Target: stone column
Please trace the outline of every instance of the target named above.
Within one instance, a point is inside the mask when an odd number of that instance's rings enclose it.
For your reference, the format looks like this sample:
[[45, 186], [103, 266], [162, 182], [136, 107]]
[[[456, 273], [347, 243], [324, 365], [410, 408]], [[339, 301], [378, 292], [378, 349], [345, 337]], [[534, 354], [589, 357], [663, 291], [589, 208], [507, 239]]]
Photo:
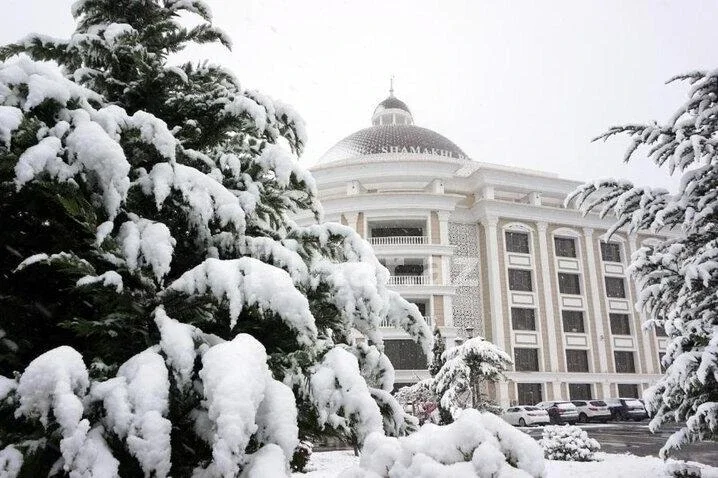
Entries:
[[[503, 298], [499, 260], [499, 251], [497, 235], [497, 229], [498, 219], [495, 217], [487, 217], [483, 225], [484, 227], [487, 250], [488, 281], [490, 289], [489, 298], [491, 327], [492, 333], [492, 342], [511, 356], [513, 351], [507, 349], [504, 331]], [[504, 381], [500, 381], [497, 385], [497, 398], [500, 404], [508, 404], [508, 384]]]
[[600, 373], [608, 373], [608, 361], [606, 353], [606, 340], [609, 340], [604, 329], [604, 324], [606, 320], [602, 315], [600, 301], [601, 301], [600, 290], [598, 285], [602, 275], [599, 275], [596, 265], [596, 258], [594, 252], [593, 236], [594, 230], [590, 228], [584, 228], [585, 250], [587, 266], [587, 273], [585, 279], [588, 284], [587, 289], [590, 291], [592, 311], [592, 316], [598, 342], [596, 345], [599, 357]]
[[547, 364], [550, 372], [557, 372], [565, 370], [565, 367], [559, 367], [557, 340], [556, 336], [562, 329], [556, 326], [556, 314], [554, 308], [553, 299], [554, 293], [553, 288], [554, 278], [550, 275], [549, 253], [547, 235], [548, 224], [545, 222], [536, 222], [537, 228], [539, 248], [540, 269], [537, 270], [537, 276], [544, 279], [540, 281], [543, 285], [545, 308], [548, 330], [542, 331], [545, 333], [548, 340], [549, 363]]

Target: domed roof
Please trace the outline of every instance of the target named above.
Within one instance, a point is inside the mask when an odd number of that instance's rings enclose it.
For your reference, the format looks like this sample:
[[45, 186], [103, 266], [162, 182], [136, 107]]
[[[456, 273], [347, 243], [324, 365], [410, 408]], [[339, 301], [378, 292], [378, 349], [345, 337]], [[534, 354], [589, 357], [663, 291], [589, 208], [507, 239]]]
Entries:
[[442, 135], [431, 130], [413, 125], [401, 124], [390, 124], [386, 125], [376, 125], [356, 132], [341, 140], [319, 159], [319, 165], [363, 155], [399, 153], [434, 155], [447, 158], [462, 159], [468, 159], [463, 151], [454, 143]]
[[393, 96], [392, 94], [380, 103], [375, 110], [375, 113], [380, 110], [385, 109], [400, 109], [406, 111], [407, 113], [411, 113], [408, 107], [404, 102]]

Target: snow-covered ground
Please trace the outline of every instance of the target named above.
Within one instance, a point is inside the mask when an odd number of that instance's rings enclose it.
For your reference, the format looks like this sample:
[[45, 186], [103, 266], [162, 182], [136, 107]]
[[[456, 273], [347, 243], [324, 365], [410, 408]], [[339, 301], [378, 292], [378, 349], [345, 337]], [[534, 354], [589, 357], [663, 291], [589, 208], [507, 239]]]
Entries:
[[[586, 478], [640, 478], [644, 477], [659, 478], [667, 478], [671, 476], [666, 470], [666, 463], [656, 457], [639, 457], [628, 454], [618, 454], [596, 453], [598, 461], [588, 462], [566, 462], [547, 460], [546, 478], [573, 478], [577, 477]], [[308, 468], [312, 470], [305, 473], [294, 473], [292, 478], [334, 478], [342, 471], [347, 468], [358, 464], [358, 459], [350, 449], [341, 451], [317, 452], [313, 454]], [[703, 465], [695, 464], [701, 468], [703, 478], [718, 478], [718, 468]]]

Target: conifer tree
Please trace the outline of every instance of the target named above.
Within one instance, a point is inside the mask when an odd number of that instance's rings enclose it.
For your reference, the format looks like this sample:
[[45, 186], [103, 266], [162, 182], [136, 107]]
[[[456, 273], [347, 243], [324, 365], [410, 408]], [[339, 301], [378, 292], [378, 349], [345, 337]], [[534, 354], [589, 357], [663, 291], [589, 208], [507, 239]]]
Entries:
[[[232, 476], [251, 471], [259, 476], [284, 476], [298, 439], [332, 433], [361, 440], [371, 432], [402, 434], [416, 426], [390, 395], [394, 371], [384, 353], [378, 327], [383, 319], [408, 331], [429, 352], [432, 337], [417, 308], [387, 289], [388, 275], [367, 244], [351, 230], [335, 223], [298, 227], [291, 217], [304, 210], [321, 217], [313, 179], [296, 161], [306, 140], [302, 121], [288, 106], [242, 87], [230, 72], [207, 63], [171, 65], [167, 58], [192, 43], [219, 42], [229, 46], [227, 36], [211, 24], [210, 9], [201, 0], [81, 0], [72, 8], [78, 28], [68, 41], [33, 35], [0, 51], [0, 287], [0, 476], [46, 476], [51, 470], [62, 476]], [[198, 15], [202, 21], [193, 28], [182, 27], [180, 13]], [[367, 336], [368, 344], [357, 344], [351, 339], [353, 328]]]
[[432, 377], [435, 377], [445, 362], [443, 355], [445, 351], [445, 340], [442, 335], [440, 329], [436, 327], [433, 333], [433, 337], [432, 360], [429, 366], [429, 372]]
[[647, 408], [655, 414], [649, 427], [654, 431], [666, 422], [685, 422], [684, 426], [669, 437], [661, 452], [662, 457], [687, 443], [698, 440], [716, 440], [718, 436], [718, 261], [718, 156], [715, 151], [718, 134], [718, 72], [697, 71], [673, 78], [668, 82], [684, 80], [690, 84], [688, 99], [666, 123], [635, 124], [613, 127], [597, 139], [605, 139], [618, 135], [627, 135], [633, 140], [623, 160], [633, 160], [638, 151], [645, 151], [647, 159], [682, 178], [676, 194], [663, 189], [633, 186], [630, 182], [611, 179], [599, 180], [582, 186], [566, 199], [567, 204], [575, 200], [585, 213], [596, 209], [603, 216], [613, 214], [617, 219], [608, 235], [624, 227], [630, 233], [645, 231], [666, 235], [667, 239], [644, 244], [634, 255], [629, 271], [637, 281], [639, 290], [637, 306], [649, 317], [644, 327], [651, 329], [656, 326], [664, 328], [670, 338], [663, 364], [667, 369], [663, 377], [644, 394]]

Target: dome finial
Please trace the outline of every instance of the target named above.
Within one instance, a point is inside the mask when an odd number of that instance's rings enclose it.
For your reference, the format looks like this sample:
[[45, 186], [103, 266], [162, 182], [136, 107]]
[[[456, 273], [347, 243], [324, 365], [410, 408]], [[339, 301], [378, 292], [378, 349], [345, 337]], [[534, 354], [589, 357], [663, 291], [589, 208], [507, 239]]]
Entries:
[[393, 74], [390, 78], [390, 84], [389, 95], [390, 97], [394, 97], [394, 89], [393, 87], [394, 77]]

